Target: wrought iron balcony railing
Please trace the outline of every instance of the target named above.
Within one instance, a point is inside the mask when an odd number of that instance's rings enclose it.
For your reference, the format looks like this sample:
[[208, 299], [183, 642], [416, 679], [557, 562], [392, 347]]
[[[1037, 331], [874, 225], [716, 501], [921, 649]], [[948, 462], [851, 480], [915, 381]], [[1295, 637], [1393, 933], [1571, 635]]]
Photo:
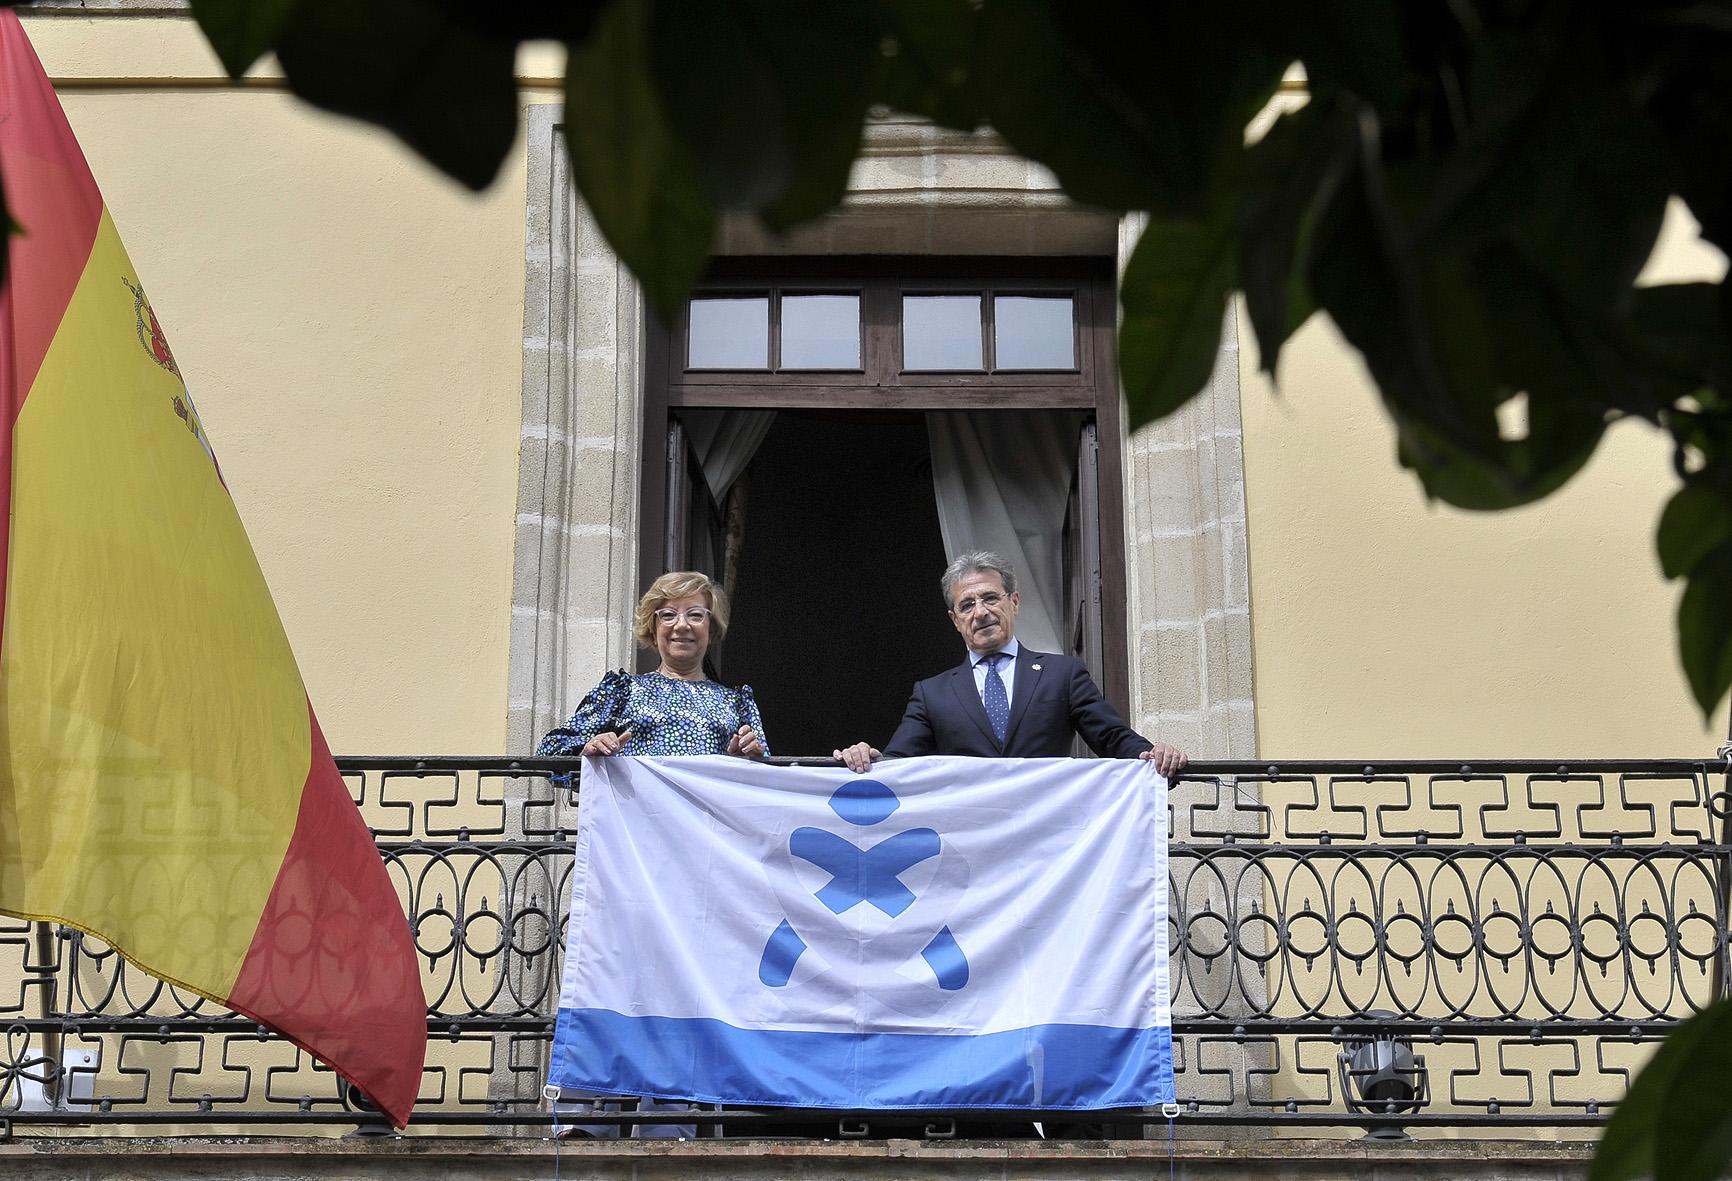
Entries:
[[[1728, 978], [1732, 795], [1724, 762], [1689, 760], [1199, 764], [1173, 787], [1170, 946], [1181, 1123], [1392, 1128], [1537, 1125], [1586, 1130], [1604, 1119], [1668, 1027], [1725, 992]], [[551, 1117], [540, 1095], [558, 988], [577, 793], [574, 759], [363, 757], [338, 760], [397, 884], [421, 954], [431, 1042], [416, 1127], [431, 1131], [545, 1132]], [[106, 945], [75, 930], [0, 919], [0, 1133], [100, 1125], [192, 1134], [384, 1123], [298, 1048], [224, 1009], [132, 970]], [[622, 1112], [583, 1116], [583, 1123], [702, 1123], [703, 1134], [951, 1134], [954, 1113], [805, 1113], [706, 1110], [699, 1116]], [[1167, 1122], [1158, 1112], [1103, 1115], [1117, 1136]]]

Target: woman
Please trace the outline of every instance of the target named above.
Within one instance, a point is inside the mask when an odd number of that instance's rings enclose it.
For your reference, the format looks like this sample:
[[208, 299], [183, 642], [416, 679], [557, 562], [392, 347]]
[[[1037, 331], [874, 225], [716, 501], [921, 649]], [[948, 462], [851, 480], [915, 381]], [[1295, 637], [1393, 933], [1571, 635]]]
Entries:
[[[724, 592], [701, 572], [672, 572], [659, 577], [640, 600], [634, 615], [634, 634], [641, 646], [655, 649], [661, 657], [657, 670], [636, 676], [612, 671], [584, 698], [570, 719], [544, 736], [536, 751], [540, 755], [694, 755], [727, 754], [759, 759], [767, 755], [761, 716], [749, 685], [730, 690], [705, 676], [704, 662], [709, 646], [724, 636], [729, 618]], [[638, 1125], [639, 1138], [695, 1137], [696, 1125]], [[618, 1127], [603, 1125], [565, 1126], [562, 1135], [617, 1136]], [[645, 1098], [639, 1101], [640, 1112], [690, 1110], [690, 1104]], [[586, 1096], [566, 1092], [560, 1098], [581, 1100], [571, 1110], [594, 1110]]]
[[672, 572], [657, 578], [639, 602], [634, 615], [634, 635], [642, 647], [656, 649], [661, 659], [656, 671], [638, 675], [610, 671], [582, 701], [568, 722], [545, 735], [537, 749], [537, 755], [694, 755], [727, 754], [758, 759], [768, 754], [760, 712], [750, 687], [728, 688], [706, 677], [703, 663], [710, 645], [724, 637], [729, 611], [723, 590], [701, 572]]

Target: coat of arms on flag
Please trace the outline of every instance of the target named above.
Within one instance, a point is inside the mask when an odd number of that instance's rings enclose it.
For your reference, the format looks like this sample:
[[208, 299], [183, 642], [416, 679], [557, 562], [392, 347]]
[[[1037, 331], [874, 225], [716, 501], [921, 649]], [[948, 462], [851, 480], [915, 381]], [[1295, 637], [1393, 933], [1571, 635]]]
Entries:
[[583, 1091], [751, 1105], [873, 1109], [940, 1108], [1087, 1110], [1155, 1105], [1173, 1101], [1173, 1073], [1167, 967], [1166, 781], [1145, 761], [931, 758], [886, 762], [862, 778], [843, 769], [778, 767], [719, 757], [589, 759], [584, 765], [569, 941], [549, 1083]]

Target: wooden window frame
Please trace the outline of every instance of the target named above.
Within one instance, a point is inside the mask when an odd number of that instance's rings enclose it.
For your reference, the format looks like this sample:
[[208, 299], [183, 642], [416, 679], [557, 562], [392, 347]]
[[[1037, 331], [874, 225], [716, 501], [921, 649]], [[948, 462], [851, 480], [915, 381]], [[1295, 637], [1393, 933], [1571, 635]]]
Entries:
[[[646, 588], [667, 561], [667, 495], [671, 418], [681, 409], [843, 409], [896, 411], [1073, 409], [1093, 413], [1098, 441], [1103, 693], [1121, 712], [1130, 717], [1121, 415], [1116, 356], [1116, 286], [1112, 260], [1101, 258], [943, 258], [762, 257], [717, 259], [692, 295], [770, 294], [770, 363], [779, 359], [780, 294], [862, 294], [861, 370], [685, 370], [687, 315], [671, 326], [652, 314], [647, 318], [640, 531], [640, 587]], [[1010, 295], [1073, 295], [1077, 332], [1075, 369], [995, 372], [901, 371], [900, 295], [976, 292]], [[989, 300], [983, 300], [983, 361], [991, 362], [994, 345]]]

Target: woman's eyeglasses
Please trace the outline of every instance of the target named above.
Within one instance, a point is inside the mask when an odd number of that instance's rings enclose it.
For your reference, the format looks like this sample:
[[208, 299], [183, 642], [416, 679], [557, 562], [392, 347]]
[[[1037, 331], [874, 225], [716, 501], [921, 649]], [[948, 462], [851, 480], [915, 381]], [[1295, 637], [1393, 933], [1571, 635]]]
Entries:
[[670, 626], [683, 619], [691, 626], [700, 626], [707, 622], [713, 613], [709, 608], [699, 606], [686, 609], [682, 612], [671, 608], [661, 608], [652, 613], [659, 623]]

